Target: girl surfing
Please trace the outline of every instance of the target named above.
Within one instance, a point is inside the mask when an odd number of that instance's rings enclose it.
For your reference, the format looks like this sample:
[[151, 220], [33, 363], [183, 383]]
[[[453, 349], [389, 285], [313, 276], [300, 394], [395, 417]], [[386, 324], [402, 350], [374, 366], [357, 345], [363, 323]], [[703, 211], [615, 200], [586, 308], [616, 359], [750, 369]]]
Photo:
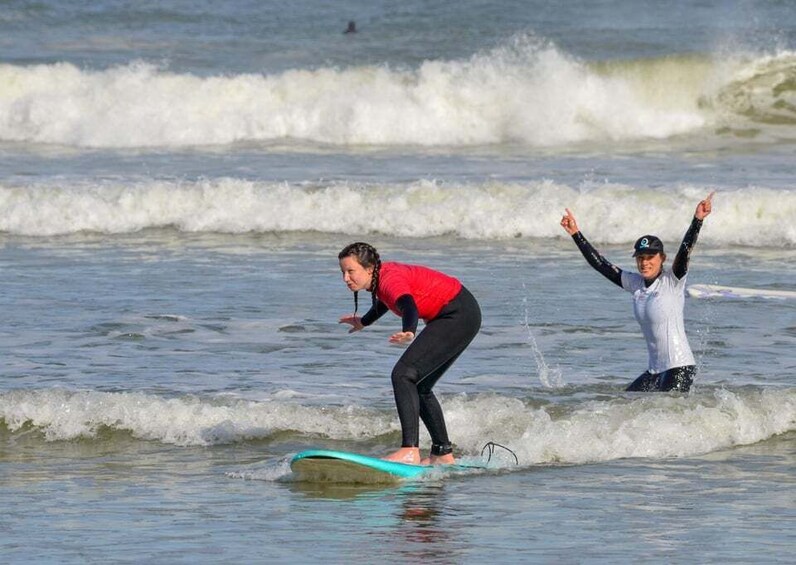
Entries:
[[[349, 333], [359, 331], [375, 322], [389, 310], [402, 318], [402, 329], [388, 339], [392, 343], [409, 345], [392, 370], [392, 384], [402, 432], [402, 447], [383, 459], [412, 464], [451, 464], [455, 462], [441, 406], [431, 389], [479, 332], [481, 321], [480, 307], [474, 297], [457, 279], [426, 267], [393, 262], [382, 262], [376, 249], [367, 243], [357, 242], [346, 246], [338, 255], [343, 281], [354, 294], [355, 314], [340, 318], [340, 322], [351, 326]], [[419, 422], [421, 418], [432, 439], [429, 459], [421, 460], [419, 445]], [[363, 290], [372, 293], [372, 306], [363, 317], [357, 316], [358, 292]], [[425, 320], [425, 328], [417, 334], [418, 319]]]

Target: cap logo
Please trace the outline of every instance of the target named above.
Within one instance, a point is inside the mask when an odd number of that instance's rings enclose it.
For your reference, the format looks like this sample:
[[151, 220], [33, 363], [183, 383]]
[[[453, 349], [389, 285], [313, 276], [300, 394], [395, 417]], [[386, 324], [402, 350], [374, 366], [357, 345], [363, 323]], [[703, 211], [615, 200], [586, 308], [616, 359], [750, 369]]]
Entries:
[[639, 248], [641, 249], [648, 248], [649, 246], [649, 242], [647, 238], [643, 238], [640, 242], [639, 244]]

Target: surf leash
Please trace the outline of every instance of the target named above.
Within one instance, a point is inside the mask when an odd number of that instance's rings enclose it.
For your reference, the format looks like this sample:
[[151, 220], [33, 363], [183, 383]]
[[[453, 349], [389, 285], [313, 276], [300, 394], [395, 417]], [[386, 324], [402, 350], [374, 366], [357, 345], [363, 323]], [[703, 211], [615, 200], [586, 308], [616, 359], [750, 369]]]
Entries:
[[518, 458], [514, 451], [505, 446], [492, 441], [488, 441], [484, 446], [481, 451], [481, 455], [483, 458], [484, 452], [488, 450], [487, 465], [491, 460], [496, 448], [500, 448], [508, 452], [512, 455], [515, 460], [515, 464], [519, 465]]

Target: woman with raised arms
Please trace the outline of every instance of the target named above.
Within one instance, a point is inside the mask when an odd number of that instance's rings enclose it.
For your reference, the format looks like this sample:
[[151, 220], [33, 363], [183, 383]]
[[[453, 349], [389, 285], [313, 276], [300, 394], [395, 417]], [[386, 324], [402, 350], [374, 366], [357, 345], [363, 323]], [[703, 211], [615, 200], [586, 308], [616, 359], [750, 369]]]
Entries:
[[[357, 242], [347, 246], [337, 255], [344, 282], [354, 294], [355, 310], [353, 315], [341, 317], [340, 322], [351, 325], [349, 333], [359, 331], [373, 323], [389, 310], [402, 318], [402, 331], [393, 334], [388, 341], [398, 344], [410, 344], [392, 370], [392, 384], [402, 432], [402, 447], [383, 459], [412, 464], [451, 464], [455, 462], [441, 406], [431, 389], [471, 342], [480, 329], [481, 315], [479, 305], [472, 295], [457, 279], [426, 267], [393, 262], [382, 262], [376, 249], [367, 243]], [[421, 418], [432, 439], [429, 459], [421, 460], [419, 445], [419, 422]], [[372, 292], [372, 306], [363, 317], [356, 316], [358, 291]], [[425, 328], [417, 334], [418, 319], [425, 320]]]
[[636, 260], [637, 273], [625, 271], [613, 265], [595, 250], [579, 230], [575, 217], [568, 208], [561, 221], [561, 226], [573, 239], [588, 263], [610, 281], [632, 294], [635, 318], [640, 325], [647, 344], [648, 354], [648, 369], [627, 387], [627, 391], [688, 391], [696, 374], [695, 360], [686, 337], [683, 318], [686, 281], [690, 254], [695, 244], [704, 219], [711, 213], [713, 191], [697, 205], [693, 218], [672, 264], [671, 271], [664, 268], [666, 257], [661, 239], [653, 235], [642, 236], [635, 243], [633, 256]]

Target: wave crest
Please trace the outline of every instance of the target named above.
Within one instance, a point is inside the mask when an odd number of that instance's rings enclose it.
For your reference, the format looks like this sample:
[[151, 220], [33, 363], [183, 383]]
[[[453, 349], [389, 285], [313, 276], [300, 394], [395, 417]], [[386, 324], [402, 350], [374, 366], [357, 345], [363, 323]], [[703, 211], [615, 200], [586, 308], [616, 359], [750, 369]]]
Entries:
[[[680, 240], [696, 205], [712, 188], [686, 185], [664, 190], [613, 184], [573, 187], [552, 182], [461, 184], [423, 180], [408, 184], [285, 184], [223, 178], [190, 182], [151, 181], [134, 184], [104, 184], [37, 185], [0, 188], [0, 232], [34, 236], [48, 236], [84, 232], [129, 233], [152, 228], [172, 228], [186, 232], [235, 233], [305, 232], [360, 234], [376, 233], [401, 237], [429, 237], [447, 235], [479, 240], [515, 238], [564, 238], [559, 222], [565, 207], [574, 211], [585, 234], [593, 241], [617, 244], [633, 242], [641, 232], [651, 232], [674, 244]], [[752, 187], [730, 191], [719, 191], [714, 200], [716, 210], [700, 237], [701, 243], [781, 248], [796, 247], [796, 191]]]
[[293, 70], [271, 75], [248, 74], [206, 77], [174, 73], [143, 62], [99, 71], [83, 70], [66, 63], [30, 66], [0, 65], [0, 140], [97, 148], [178, 147], [292, 140], [338, 145], [378, 145], [465, 146], [506, 143], [553, 146], [584, 142], [659, 139], [702, 132], [707, 127], [740, 129], [750, 120], [759, 128], [765, 125], [793, 126], [796, 56], [788, 51], [774, 56], [743, 58], [672, 57], [666, 59], [594, 64], [580, 62], [547, 42], [523, 35], [492, 51], [459, 61], [427, 61], [415, 69], [396, 69], [385, 66]]
[[[749, 388], [732, 391], [721, 389], [707, 390], [684, 397], [661, 395], [582, 402], [554, 409], [530, 406], [520, 399], [497, 395], [457, 396], [444, 400], [449, 429], [454, 430], [458, 449], [476, 455], [486, 440], [494, 439], [515, 449], [523, 466], [544, 463], [583, 463], [631, 457], [690, 456], [758, 442], [796, 430], [796, 392], [791, 389], [770, 390]], [[377, 439], [387, 433], [398, 434], [398, 422], [391, 408], [387, 414], [354, 406], [317, 407], [274, 401], [260, 402], [189, 397], [168, 399], [141, 393], [70, 392], [61, 390], [0, 392], [0, 420], [13, 432], [27, 425], [42, 430], [49, 442], [96, 437], [100, 427], [129, 432], [136, 438], [184, 446], [220, 444], [267, 438], [280, 432], [292, 432], [344, 441]]]

